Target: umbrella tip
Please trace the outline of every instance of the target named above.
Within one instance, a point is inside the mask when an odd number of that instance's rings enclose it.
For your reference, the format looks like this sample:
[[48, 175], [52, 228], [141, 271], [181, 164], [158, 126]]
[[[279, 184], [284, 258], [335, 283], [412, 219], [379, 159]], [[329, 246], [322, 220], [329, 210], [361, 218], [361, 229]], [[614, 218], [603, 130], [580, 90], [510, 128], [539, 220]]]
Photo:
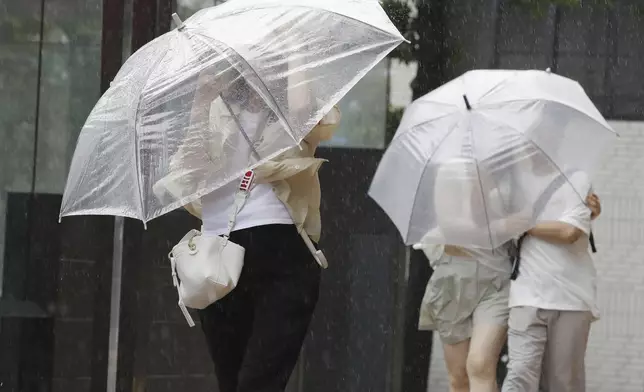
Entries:
[[180, 31], [184, 29], [185, 27], [185, 26], [180, 18], [177, 13], [173, 13], [172, 16], [172, 18], [177, 27], [178, 30]]
[[466, 107], [468, 111], [472, 110], [472, 108], [468, 99], [466, 95], [463, 95], [463, 97]]

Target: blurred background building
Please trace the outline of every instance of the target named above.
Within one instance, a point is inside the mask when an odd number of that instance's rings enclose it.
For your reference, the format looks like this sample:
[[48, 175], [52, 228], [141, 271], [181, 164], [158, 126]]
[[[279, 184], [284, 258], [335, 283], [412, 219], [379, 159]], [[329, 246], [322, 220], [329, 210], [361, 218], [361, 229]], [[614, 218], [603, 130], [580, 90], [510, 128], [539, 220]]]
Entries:
[[[331, 161], [322, 168], [324, 236], [321, 243], [332, 265], [323, 275], [322, 297], [289, 392], [446, 391], [447, 380], [439, 344], [433, 342], [431, 333], [417, 331], [418, 306], [431, 272], [425, 257], [404, 247], [389, 220], [365, 194], [383, 149], [392, 136], [406, 103], [471, 68], [547, 68], [578, 80], [621, 136], [595, 177], [595, 187], [603, 202], [603, 216], [596, 222], [598, 289], [603, 316], [593, 327], [588, 353], [589, 392], [636, 391], [644, 390], [644, 225], [644, 66], [644, 7], [639, 0], [590, 1], [564, 0], [385, 0], [384, 7], [413, 44], [399, 47], [342, 100], [343, 122], [338, 134], [319, 153]], [[138, 222], [108, 217], [81, 217], [58, 220], [60, 200], [76, 139], [86, 117], [128, 54], [171, 28], [170, 16], [175, 10], [184, 20], [200, 8], [217, 4], [216, 0], [4, 0], [0, 2], [0, 392], [196, 391], [216, 391], [216, 384], [200, 330], [188, 328], [177, 306], [166, 254], [171, 245], [197, 223], [181, 210], [151, 222], [146, 232]]]

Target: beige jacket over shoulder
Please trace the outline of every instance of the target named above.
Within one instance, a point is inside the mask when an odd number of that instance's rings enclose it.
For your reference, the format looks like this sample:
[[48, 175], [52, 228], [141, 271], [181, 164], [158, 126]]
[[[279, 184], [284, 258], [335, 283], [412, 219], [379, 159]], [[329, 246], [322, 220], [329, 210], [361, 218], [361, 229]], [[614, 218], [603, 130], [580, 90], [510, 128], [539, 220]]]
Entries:
[[[301, 144], [290, 149], [270, 161], [255, 168], [255, 181], [259, 183], [270, 183], [273, 187], [276, 195], [287, 207], [299, 231], [304, 230], [315, 242], [319, 241], [321, 230], [320, 206], [321, 194], [318, 171], [324, 160], [313, 156], [320, 142], [331, 139], [340, 121], [340, 111], [336, 106], [314, 127]], [[171, 157], [169, 174], [155, 185], [155, 194], [169, 193], [177, 200], [181, 200], [182, 196], [191, 194], [208, 180], [209, 175], [218, 169], [225, 170], [226, 161], [233, 157], [221, 158], [223, 145], [232, 137], [238, 137], [230, 130], [236, 128], [234, 119], [227, 110], [222, 108], [225, 113], [217, 113], [218, 103], [212, 102], [210, 123], [218, 123], [218, 132], [205, 132], [210, 136], [208, 141], [200, 134], [201, 141], [200, 148], [194, 147], [200, 143], [183, 143], [192, 148], [181, 148]], [[187, 170], [190, 161], [198, 161], [206, 158], [212, 163], [210, 173], [199, 170]], [[183, 205], [191, 214], [201, 219], [201, 201], [198, 199]], [[208, 144], [204, 149], [203, 143]]]

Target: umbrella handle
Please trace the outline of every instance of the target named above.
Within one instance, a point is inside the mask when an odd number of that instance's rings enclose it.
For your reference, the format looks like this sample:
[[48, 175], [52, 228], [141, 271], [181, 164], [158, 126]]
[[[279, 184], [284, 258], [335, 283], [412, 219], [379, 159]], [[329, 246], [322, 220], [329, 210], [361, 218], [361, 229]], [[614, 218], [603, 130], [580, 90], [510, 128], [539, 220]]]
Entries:
[[172, 18], [177, 27], [178, 30], [181, 31], [185, 28], [185, 26], [183, 22], [180, 18], [177, 13], [173, 13], [172, 16]]

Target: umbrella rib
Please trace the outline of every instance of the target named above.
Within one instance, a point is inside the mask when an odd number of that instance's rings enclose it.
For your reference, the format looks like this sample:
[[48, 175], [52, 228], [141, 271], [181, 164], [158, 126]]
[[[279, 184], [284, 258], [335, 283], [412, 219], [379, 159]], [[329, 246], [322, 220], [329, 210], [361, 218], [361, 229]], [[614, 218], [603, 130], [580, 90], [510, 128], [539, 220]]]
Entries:
[[533, 140], [524, 133], [520, 132], [509, 124], [505, 122], [504, 123], [509, 127], [507, 128], [511, 130], [521, 136], [528, 142], [545, 156], [548, 161], [555, 167], [557, 171], [561, 173], [566, 180], [567, 183], [572, 187], [574, 191], [580, 198], [580, 199], [585, 200], [585, 198], [581, 196], [575, 187], [570, 181], [565, 173], [553, 159]]
[[505, 100], [479, 107], [479, 108], [484, 109], [494, 108], [496, 106], [500, 106], [505, 105], [511, 103], [516, 103], [532, 101], [542, 101], [550, 103], [557, 105], [560, 105], [579, 113], [593, 120], [602, 125], [605, 130], [619, 137], [619, 135], [616, 131], [609, 127], [609, 128], [606, 127], [594, 118], [587, 113], [575, 107], [565, 103], [551, 99], [547, 98], [522, 98], [520, 99], [511, 99]]
[[231, 114], [237, 126], [240, 130], [245, 139], [249, 146], [254, 156], [258, 162], [262, 159], [259, 154], [255, 148], [254, 143], [250, 139], [250, 138], [244, 130], [241, 124], [239, 119], [233, 111], [230, 105], [224, 98], [220, 93], [220, 96], [227, 109]]
[[[454, 124], [451, 130], [449, 130], [439, 142], [436, 147], [432, 152], [429, 158], [425, 163], [417, 187], [412, 203], [412, 211], [413, 211], [419, 192], [422, 180], [428, 167], [432, 160], [436, 152], [450, 135], [454, 132], [456, 128], [456, 124]], [[411, 229], [411, 219], [409, 219], [405, 241], [409, 240], [409, 233]]]
[[432, 118], [426, 121], [421, 122], [410, 127], [405, 130], [400, 131], [400, 129], [397, 129], [390, 143], [390, 144], [394, 142], [398, 138], [402, 135], [408, 132], [410, 132], [419, 127], [423, 125], [428, 124], [434, 121], [439, 120], [457, 113], [457, 111], [449, 113]]
[[141, 171], [138, 130], [139, 114], [143, 100], [141, 96], [146, 87], [151, 76], [156, 69], [156, 68], [167, 56], [169, 52], [167, 49], [163, 56], [160, 56], [150, 69], [145, 78], [145, 81], [142, 85], [141, 90], [137, 97], [139, 97], [134, 118], [134, 147], [135, 153], [136, 175], [137, 185], [142, 218], [144, 226], [147, 230], [147, 217], [143, 210], [144, 208], [144, 201], [141, 177]]
[[491, 88], [484, 93], [480, 95], [477, 101], [479, 101], [479, 102], [500, 88], [508, 82], [508, 79], [503, 79], [498, 83], [490, 87]]
[[477, 178], [479, 185], [480, 190], [483, 203], [483, 208], [485, 215], [486, 221], [488, 228], [488, 233], [490, 241], [490, 244], [494, 250], [495, 246], [493, 241], [490, 221], [488, 212], [487, 203], [485, 195], [483, 188], [478, 161], [474, 155], [475, 154], [474, 135], [473, 127], [470, 122], [470, 134], [472, 145], [472, 157], [474, 161], [477, 174]]
[[[354, 17], [349, 16], [345, 14], [333, 11], [325, 8], [308, 6], [304, 5], [289, 5], [289, 7], [294, 8], [302, 8], [311, 10], [320, 11], [340, 16], [367, 26], [384, 34], [393, 36], [396, 35], [380, 27], [373, 25], [361, 20]], [[221, 19], [243, 13], [249, 10], [238, 10], [236, 11], [220, 15], [216, 17], [212, 20]], [[280, 3], [275, 5], [266, 5], [259, 7], [253, 7], [252, 10], [259, 10], [273, 8], [284, 7]], [[399, 32], [400, 36], [402, 40], [408, 43], [410, 42]]]
[[[273, 109], [281, 120], [286, 126], [285, 132], [298, 144], [301, 142], [295, 136], [292, 128], [278, 104], [268, 88], [255, 69], [242, 55], [233, 48], [214, 38], [201, 34], [198, 30], [194, 30], [193, 32], [195, 36], [201, 39], [207, 46], [208, 43], [205, 38], [211, 39], [233, 51], [255, 76], [265, 91], [275, 108]], [[215, 49], [225, 57], [229, 57], [227, 55], [218, 49]]]

